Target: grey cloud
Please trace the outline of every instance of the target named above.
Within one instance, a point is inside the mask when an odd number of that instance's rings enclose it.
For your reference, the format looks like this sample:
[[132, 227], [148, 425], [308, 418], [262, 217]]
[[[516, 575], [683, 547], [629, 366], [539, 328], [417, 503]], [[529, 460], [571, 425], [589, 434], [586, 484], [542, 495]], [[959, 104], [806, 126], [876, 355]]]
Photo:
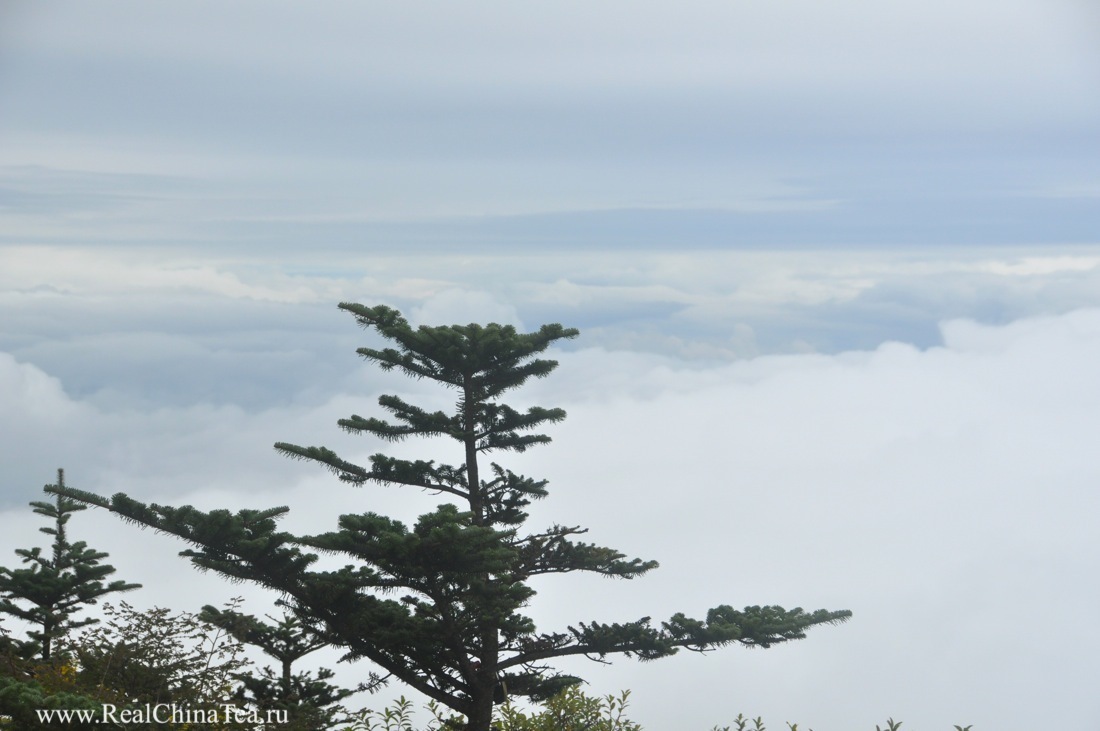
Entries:
[[[648, 229], [687, 237], [689, 245], [918, 241], [1082, 240], [1092, 233], [1095, 205], [1005, 200], [1005, 195], [1051, 186], [1094, 183], [1096, 110], [1080, 70], [1095, 67], [1073, 4], [1018, 2], [994, 7], [872, 8], [856, 3], [827, 11], [811, 3], [788, 9], [690, 6], [672, 15], [654, 6], [579, 11], [581, 25], [557, 10], [536, 22], [496, 3], [479, 6], [495, 20], [438, 7], [427, 18], [410, 9], [342, 6], [332, 15], [302, 14], [291, 6], [196, 9], [189, 5], [161, 6], [158, 14], [117, 3], [128, 23], [118, 23], [107, 8], [24, 11], [4, 74], [3, 128], [13, 140], [36, 135], [43, 154], [81, 137], [90, 149], [113, 145], [118, 153], [223, 158], [216, 171], [183, 182], [172, 207], [149, 212], [120, 206], [145, 237], [166, 241], [298, 244], [320, 238], [348, 247], [394, 241], [407, 247], [444, 246], [442, 231], [489, 249], [503, 237], [581, 245], [655, 245]], [[414, 226], [354, 224], [355, 216], [377, 217], [446, 216]], [[567, 212], [560, 218], [461, 220], [456, 213], [534, 213]], [[165, 196], [178, 181], [135, 181], [149, 197]], [[778, 214], [712, 220], [756, 203]], [[26, 214], [66, 200], [21, 199]], [[108, 239], [97, 221], [83, 221], [86, 238]], [[659, 208], [697, 209], [671, 224]], [[208, 27], [211, 13], [225, 21], [215, 33]], [[285, 219], [297, 215], [308, 224], [295, 227]], [[879, 190], [859, 189], [870, 178]], [[612, 211], [592, 219], [591, 209]]]
[[335, 314], [335, 302], [322, 307], [289, 307], [264, 303], [232, 302], [213, 297], [54, 297], [42, 302], [26, 301], [7, 318], [0, 340], [0, 348], [63, 379], [74, 396], [116, 407], [121, 404], [142, 405], [235, 404], [252, 410], [304, 399], [324, 399], [355, 374], [356, 331]]
[[[371, 402], [371, 385], [347, 384], [355, 399], [342, 394], [250, 411], [231, 403], [175, 403], [169, 398], [150, 403], [131, 398], [122, 384], [111, 403], [68, 395], [56, 378], [3, 352], [0, 356], [0, 381], [5, 407], [0, 423], [0, 434], [4, 435], [3, 478], [0, 505], [10, 507], [36, 498], [38, 488], [52, 477], [58, 467], [64, 467], [88, 489], [109, 495], [122, 490], [157, 500], [198, 492], [260, 496], [282, 489], [281, 476], [287, 474], [287, 462], [270, 448], [277, 441], [306, 439], [312, 434], [332, 435], [330, 442], [347, 445], [334, 426], [337, 419], [345, 417], [364, 400]], [[235, 372], [233, 385], [240, 388], [252, 375]], [[118, 379], [128, 374], [112, 373]]]
[[73, 395], [103, 404], [233, 404], [251, 411], [297, 403], [317, 403], [358, 381], [364, 371], [354, 352], [366, 336], [334, 306], [342, 300], [389, 304], [430, 323], [498, 319], [534, 327], [550, 321], [581, 328], [582, 337], [566, 349], [600, 348], [658, 353], [699, 363], [810, 350], [826, 353], [873, 348], [891, 339], [928, 347], [940, 344], [939, 321], [963, 316], [993, 324], [1100, 304], [1095, 246], [1045, 248], [979, 247], [968, 249], [822, 250], [635, 252], [626, 263], [621, 254], [605, 253], [453, 257], [386, 256], [344, 258], [335, 252], [319, 253], [283, 263], [288, 274], [264, 274], [260, 258], [210, 260], [199, 269], [192, 259], [132, 259], [126, 249], [108, 250], [93, 259], [68, 259], [64, 249], [47, 256], [30, 249], [5, 261], [9, 275], [0, 299], [6, 313], [0, 348], [62, 379]]
[[[864, 3], [841, 3], [826, 7], [804, 1], [779, 7], [686, 3], [673, 12], [660, 3], [614, 3], [596, 6], [517, 10], [506, 3], [486, 2], [459, 9], [435, 3], [396, 6], [337, 4], [326, 14], [307, 12], [287, 3], [241, 4], [232, 7], [194, 3], [164, 6], [156, 14], [129, 3], [111, 3], [92, 12], [77, 5], [25, 14], [7, 45], [24, 53], [35, 48], [84, 57], [102, 57], [108, 48], [175, 67], [203, 62], [224, 73], [261, 73], [272, 68], [281, 76], [326, 85], [369, 82], [407, 87], [428, 83], [440, 88], [606, 86], [615, 88], [684, 86], [719, 87], [740, 83], [751, 88], [893, 86], [898, 94], [923, 83], [982, 92], [993, 79], [1015, 90], [1055, 79], [1070, 81], [1086, 73], [1095, 32], [1079, 2], [1023, 2], [979, 3], [962, 8], [946, 2], [867, 7]], [[117, 24], [115, 14], [123, 14], [146, 31], [138, 34]]]
[[[826, 248], [840, 246], [934, 246], [1075, 243], [1092, 242], [1100, 199], [1020, 193], [1044, 180], [1081, 178], [1055, 164], [1009, 176], [1009, 188], [989, 189], [988, 179], [1002, 172], [981, 162], [973, 170], [958, 160], [950, 170], [914, 171], [910, 162], [901, 162], [893, 174], [915, 173], [905, 184], [888, 183], [879, 191], [860, 190], [849, 181], [879, 176], [880, 170], [840, 171], [785, 191], [745, 194], [742, 180], [722, 194], [721, 180], [706, 178], [718, 192], [706, 207], [690, 204], [699, 185], [679, 186], [677, 177], [692, 177], [686, 166], [670, 179], [642, 169], [621, 192], [589, 181], [569, 193], [569, 180], [585, 178], [585, 168], [559, 172], [558, 178], [520, 180], [518, 166], [495, 175], [477, 171], [464, 187], [460, 168], [450, 168], [441, 178], [399, 174], [390, 190], [375, 199], [368, 191], [387, 182], [367, 167], [351, 188], [321, 178], [309, 192], [293, 193], [288, 181], [239, 190], [231, 178], [211, 182], [204, 188], [195, 180], [174, 181], [164, 186], [138, 175], [122, 184], [88, 184], [46, 192], [8, 181], [13, 198], [1, 215], [7, 226], [2, 240], [10, 244], [159, 245], [215, 252], [262, 247], [289, 256], [308, 248], [347, 255], [406, 253], [541, 253], [558, 249], [620, 251]], [[455, 215], [459, 205], [481, 206], [490, 190], [501, 192], [483, 215]], [[640, 198], [674, 203], [639, 207], [625, 204]], [[558, 210], [515, 214], [515, 210], [548, 206]], [[435, 202], [449, 209], [443, 214], [426, 213]], [[611, 173], [596, 166], [595, 181]], [[577, 209], [588, 195], [594, 208]], [[53, 186], [65, 174], [50, 175]]]

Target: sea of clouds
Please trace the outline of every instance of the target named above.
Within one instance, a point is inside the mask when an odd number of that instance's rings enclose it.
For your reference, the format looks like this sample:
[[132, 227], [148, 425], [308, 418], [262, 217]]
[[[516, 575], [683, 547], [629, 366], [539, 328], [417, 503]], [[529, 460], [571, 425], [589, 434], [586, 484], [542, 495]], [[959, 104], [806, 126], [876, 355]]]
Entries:
[[[551, 479], [551, 498], [532, 509], [532, 527], [558, 522], [589, 526], [593, 540], [663, 564], [654, 574], [629, 584], [578, 577], [544, 579], [530, 611], [547, 630], [582, 620], [629, 620], [678, 612], [700, 615], [716, 603], [852, 608], [850, 624], [814, 630], [807, 641], [766, 651], [729, 650], [641, 665], [620, 658], [610, 667], [573, 663], [600, 693], [633, 688], [635, 716], [653, 728], [709, 728], [742, 712], [824, 728], [867, 727], [891, 714], [924, 729], [973, 722], [977, 728], [1019, 728], [1040, 709], [1049, 724], [1080, 727], [1098, 709], [1089, 685], [1100, 670], [1093, 619], [1100, 554], [1093, 529], [1100, 505], [1100, 461], [1094, 442], [1100, 430], [1100, 309], [1085, 308], [992, 325], [961, 318], [942, 322], [934, 346], [891, 340], [868, 349], [760, 354], [747, 358], [699, 361], [662, 352], [584, 346], [558, 352], [559, 371], [516, 394], [516, 402], [564, 406], [570, 418], [549, 429], [555, 443], [517, 458], [495, 457], [521, 472]], [[338, 433], [334, 421], [352, 413], [374, 414], [373, 398], [390, 390], [446, 407], [430, 385], [368, 372], [346, 351], [352, 369], [312, 396], [244, 407], [227, 399], [151, 404], [124, 397], [113, 405], [101, 389], [74, 396], [63, 379], [21, 357], [0, 353], [0, 440], [5, 452], [1, 533], [8, 550], [41, 542], [25, 504], [63, 466], [72, 485], [107, 495], [120, 490], [142, 500], [207, 507], [291, 506], [286, 526], [303, 531], [327, 531], [341, 512], [377, 511], [412, 520], [439, 498], [378, 487], [349, 489], [318, 468], [286, 461], [270, 449], [275, 440], [327, 445], [358, 461], [379, 450], [448, 460], [447, 444], [388, 446]], [[252, 595], [250, 611], [269, 612], [269, 596], [191, 571], [175, 554], [182, 544], [91, 513], [74, 521], [73, 534], [108, 552], [121, 577], [146, 584], [130, 601], [191, 609], [241, 593]], [[462, 299], [446, 293], [410, 310], [412, 317], [436, 320], [447, 312], [519, 317], [487, 293]]]

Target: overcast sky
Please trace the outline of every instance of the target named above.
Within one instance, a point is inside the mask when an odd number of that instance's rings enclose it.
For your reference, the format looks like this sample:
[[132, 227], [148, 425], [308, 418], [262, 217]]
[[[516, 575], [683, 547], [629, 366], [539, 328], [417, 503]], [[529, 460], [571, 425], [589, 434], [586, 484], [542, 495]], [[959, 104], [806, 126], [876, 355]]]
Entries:
[[[582, 336], [557, 354], [562, 367], [517, 398], [570, 411], [550, 445], [514, 463], [551, 481], [551, 497], [533, 513], [533, 527], [558, 520], [591, 526], [591, 539], [663, 564], [658, 572], [631, 584], [570, 577], [543, 584], [531, 610], [545, 628], [756, 604], [853, 609], [853, 621], [781, 648], [576, 667], [598, 693], [634, 689], [634, 717], [650, 731], [708, 729], [743, 713], [821, 730], [871, 729], [891, 715], [922, 731], [973, 723], [976, 731], [1090, 727], [1099, 712], [1100, 631], [1096, 630], [1100, 449], [1100, 10], [1089, 0], [750, 2], [461, 3], [55, 2], [0, 1], [0, 562], [41, 538], [25, 506], [62, 465], [75, 487], [208, 507], [291, 505], [290, 528], [327, 531], [340, 512], [373, 510], [411, 518], [434, 507], [431, 496], [344, 488], [322, 471], [279, 458], [271, 443], [325, 444], [358, 459], [388, 447], [339, 434], [334, 423], [390, 391], [438, 399], [428, 386], [369, 370], [353, 353], [366, 336], [334, 306], [344, 300], [396, 305], [416, 323], [499, 321], [533, 329], [548, 321], [581, 328]], [[147, 585], [130, 599], [191, 610], [241, 591], [183, 565], [172, 540], [85, 513], [73, 530], [111, 555], [120, 577]], [[460, 462], [441, 445], [401, 444], [401, 454]]]

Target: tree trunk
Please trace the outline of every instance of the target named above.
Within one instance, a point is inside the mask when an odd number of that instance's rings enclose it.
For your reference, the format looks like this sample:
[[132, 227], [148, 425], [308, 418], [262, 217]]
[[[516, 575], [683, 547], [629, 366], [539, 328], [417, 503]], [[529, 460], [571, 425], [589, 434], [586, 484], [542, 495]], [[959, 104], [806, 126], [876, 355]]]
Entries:
[[466, 731], [491, 731], [492, 715], [494, 705], [493, 700], [493, 685], [484, 686], [480, 683], [474, 690], [474, 698], [472, 699], [471, 710], [467, 717]]

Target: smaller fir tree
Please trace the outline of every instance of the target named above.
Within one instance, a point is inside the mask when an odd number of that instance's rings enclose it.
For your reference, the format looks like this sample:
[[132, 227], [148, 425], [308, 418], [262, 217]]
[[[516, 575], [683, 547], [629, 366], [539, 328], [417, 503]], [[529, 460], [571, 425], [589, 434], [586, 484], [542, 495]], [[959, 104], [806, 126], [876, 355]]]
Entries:
[[[15, 550], [28, 568], [10, 569], [0, 566], [0, 612], [26, 621], [35, 628], [27, 632], [30, 641], [17, 642], [19, 653], [27, 657], [38, 656], [44, 661], [50, 660], [55, 641], [73, 629], [98, 622], [95, 618], [74, 619], [74, 615], [87, 605], [94, 605], [99, 597], [109, 593], [130, 591], [142, 586], [119, 580], [105, 584], [106, 579], [117, 570], [112, 566], [101, 562], [109, 554], [89, 549], [84, 541], [70, 543], [66, 526], [73, 513], [86, 509], [85, 505], [61, 494], [53, 494], [53, 502], [35, 501], [30, 503], [36, 513], [52, 520], [52, 526], [38, 529], [54, 539], [48, 554], [39, 547]], [[63, 469], [58, 469], [58, 485], [47, 485], [45, 489], [65, 490]]]
[[250, 704], [262, 712], [273, 711], [286, 711], [287, 722], [282, 728], [306, 731], [318, 731], [341, 725], [348, 714], [340, 702], [356, 693], [375, 690], [385, 682], [372, 673], [368, 682], [351, 689], [339, 687], [329, 682], [334, 675], [332, 670], [323, 667], [315, 675], [310, 671], [294, 672], [293, 663], [329, 644], [294, 616], [287, 615], [271, 624], [232, 609], [220, 610], [207, 604], [199, 615], [200, 620], [225, 630], [238, 641], [259, 648], [267, 655], [279, 661], [278, 671], [268, 666], [258, 673], [239, 673], [234, 676], [241, 684], [235, 696], [239, 702]]

